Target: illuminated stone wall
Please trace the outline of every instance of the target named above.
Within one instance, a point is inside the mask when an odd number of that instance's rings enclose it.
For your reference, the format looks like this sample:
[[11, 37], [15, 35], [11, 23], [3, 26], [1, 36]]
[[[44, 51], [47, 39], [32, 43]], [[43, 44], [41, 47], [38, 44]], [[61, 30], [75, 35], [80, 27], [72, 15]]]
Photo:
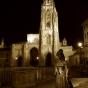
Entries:
[[23, 56], [22, 47], [23, 49], [23, 44], [21, 43], [17, 44], [12, 44], [12, 50], [11, 54], [12, 52], [11, 61], [11, 66], [16, 66], [16, 60], [17, 60], [19, 55]]
[[64, 49], [65, 55], [67, 59], [69, 55], [67, 54], [72, 54], [72, 47], [67, 46], [63, 47], [61, 47], [59, 40], [59, 34], [58, 19], [58, 14], [56, 10], [54, 1], [52, 0], [44, 0], [44, 1], [41, 7], [41, 20], [40, 25], [39, 34], [27, 34], [27, 42], [23, 43], [16, 44], [12, 44], [12, 65], [14, 65], [16, 57], [18, 54], [19, 51], [22, 56], [23, 56], [24, 60], [24, 67], [26, 64], [27, 66], [30, 60], [30, 50], [34, 47], [36, 47], [39, 51], [39, 63], [41, 66], [45, 66], [45, 62], [47, 54], [50, 52], [52, 55], [53, 53], [52, 58], [52, 66], [54, 62], [53, 62], [55, 58], [53, 57], [55, 57], [57, 52], [60, 48]]
[[41, 16], [40, 31], [40, 40], [41, 38], [40, 43], [40, 56], [41, 54], [40, 58], [43, 66], [45, 63], [44, 64], [45, 60], [45, 57], [47, 52], [50, 52], [54, 54], [55, 56], [56, 54], [56, 53], [58, 50], [60, 46], [59, 42], [59, 38], [58, 25], [58, 15], [56, 10], [55, 5], [53, 1], [54, 0], [46, 1], [48, 0], [44, 0], [41, 10]]
[[25, 65], [29, 66], [30, 58], [30, 50], [35, 47], [39, 50], [39, 44], [30, 43], [26, 43], [24, 46], [24, 65], [27, 66]]
[[13, 44], [12, 45], [12, 55], [11, 66], [16, 66], [16, 62], [17, 58], [19, 55], [23, 57], [23, 66], [28, 66], [29, 65], [30, 57], [30, 50], [34, 47], [36, 47], [38, 49], [39, 48], [39, 44], [37, 43], [32, 42], [34, 43], [23, 42], [25, 43]]

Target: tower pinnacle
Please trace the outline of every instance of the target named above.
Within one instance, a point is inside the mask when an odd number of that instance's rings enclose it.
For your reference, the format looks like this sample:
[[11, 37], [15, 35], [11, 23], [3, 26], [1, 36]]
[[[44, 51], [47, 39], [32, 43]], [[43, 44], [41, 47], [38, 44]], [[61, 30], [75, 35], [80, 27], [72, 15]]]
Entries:
[[44, 4], [45, 5], [49, 5], [53, 4], [53, 0], [43, 0]]

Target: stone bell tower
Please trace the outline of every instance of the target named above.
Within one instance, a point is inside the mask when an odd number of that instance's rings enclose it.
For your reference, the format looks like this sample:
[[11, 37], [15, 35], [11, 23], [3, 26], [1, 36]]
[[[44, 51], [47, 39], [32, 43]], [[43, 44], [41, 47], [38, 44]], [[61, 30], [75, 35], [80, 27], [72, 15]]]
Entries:
[[40, 53], [40, 61], [42, 65], [44, 65], [47, 53], [50, 52], [52, 55], [52, 63], [53, 65], [53, 61], [55, 54], [56, 56], [56, 52], [58, 51], [60, 44], [59, 43], [59, 39], [58, 24], [58, 15], [56, 10], [55, 5], [53, 0], [43, 0], [43, 3], [41, 7], [41, 16], [40, 31], [39, 35], [40, 37], [40, 41], [39, 45]]

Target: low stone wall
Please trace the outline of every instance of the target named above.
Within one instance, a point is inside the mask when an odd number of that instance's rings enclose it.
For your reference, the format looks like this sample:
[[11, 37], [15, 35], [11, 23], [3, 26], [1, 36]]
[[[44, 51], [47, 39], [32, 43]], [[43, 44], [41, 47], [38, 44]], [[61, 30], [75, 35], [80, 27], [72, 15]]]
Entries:
[[15, 68], [11, 67], [13, 68], [4, 68], [0, 69], [0, 88], [4, 86], [8, 86], [16, 88], [23, 88], [35, 86], [39, 84], [40, 83], [46, 82], [50, 80], [53, 80], [54, 78], [54, 69], [52, 67], [48, 68], [49, 67], [45, 68], [47, 67], [35, 67], [37, 68], [31, 67], [13, 67]]

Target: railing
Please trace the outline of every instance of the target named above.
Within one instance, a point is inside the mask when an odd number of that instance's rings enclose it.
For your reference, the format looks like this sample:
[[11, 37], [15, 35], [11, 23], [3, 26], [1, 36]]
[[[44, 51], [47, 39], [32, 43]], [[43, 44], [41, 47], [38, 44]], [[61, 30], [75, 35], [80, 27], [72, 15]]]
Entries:
[[38, 83], [41, 83], [46, 82], [50, 80], [53, 80], [54, 78], [54, 71], [53, 67], [35, 67], [37, 68], [31, 67], [12, 67], [10, 68], [1, 68], [0, 71], [0, 88], [4, 87], [2, 86], [7, 87], [8, 86], [12, 88], [14, 87], [15, 88], [23, 88], [30, 87], [38, 85]]
[[9, 69], [4, 68], [0, 68], [0, 87], [5, 86], [10, 86], [12, 83], [12, 73], [11, 69], [7, 68]]
[[77, 66], [70, 66], [69, 68], [69, 72], [68, 76], [72, 78], [78, 78], [76, 77], [80, 78], [84, 77], [88, 77], [88, 65], [79, 64], [81, 65]]

